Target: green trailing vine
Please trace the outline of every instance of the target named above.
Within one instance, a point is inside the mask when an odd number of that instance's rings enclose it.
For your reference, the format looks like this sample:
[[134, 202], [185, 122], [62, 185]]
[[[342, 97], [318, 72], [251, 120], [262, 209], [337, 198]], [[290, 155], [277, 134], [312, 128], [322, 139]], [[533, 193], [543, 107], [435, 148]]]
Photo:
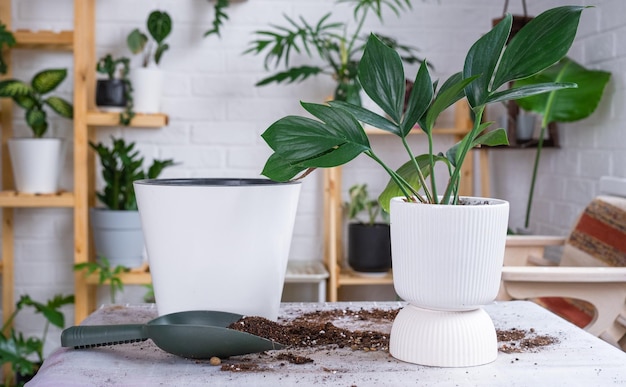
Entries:
[[115, 59], [109, 54], [99, 60], [96, 66], [97, 73], [106, 74], [108, 79], [111, 80], [118, 78], [121, 80], [124, 85], [124, 95], [126, 100], [125, 110], [119, 114], [119, 123], [125, 126], [128, 126], [135, 115], [133, 97], [133, 88], [132, 83], [128, 77], [130, 70], [130, 60], [126, 57], [122, 57]]
[[221, 38], [220, 29], [223, 25], [225, 21], [229, 19], [229, 18], [225, 10], [230, 4], [230, 0], [216, 0], [214, 7], [214, 18], [212, 24], [212, 28], [205, 32], [204, 36], [216, 35]]

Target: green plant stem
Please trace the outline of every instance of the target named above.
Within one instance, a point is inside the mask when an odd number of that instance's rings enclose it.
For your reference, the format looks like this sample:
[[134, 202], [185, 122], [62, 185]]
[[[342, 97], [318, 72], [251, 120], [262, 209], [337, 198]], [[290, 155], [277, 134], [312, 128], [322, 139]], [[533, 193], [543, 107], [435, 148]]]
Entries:
[[363, 10], [363, 15], [360, 19], [354, 34], [353, 34], [352, 38], [349, 43], [347, 48], [348, 58], [349, 59], [352, 52], [354, 46], [366, 19], [367, 15], [367, 9]]
[[545, 130], [546, 125], [542, 122], [540, 133], [537, 146], [537, 150], [534, 162], [530, 188], [529, 194], [526, 211], [524, 227], [527, 228], [529, 227], [529, 221], [530, 217], [535, 185], [538, 168], [539, 163], [544, 140]]
[[[478, 133], [477, 132], [481, 125], [480, 125], [485, 108], [484, 105], [477, 108], [475, 112], [474, 123], [472, 129], [465, 139], [467, 140], [463, 145], [460, 156], [456, 156], [456, 160], [465, 160], [466, 155], [471, 148], [474, 139]], [[446, 204], [450, 203], [450, 195], [455, 191], [455, 203], [458, 199], [458, 189], [460, 178], [460, 173], [462, 165], [456, 165], [453, 173], [446, 188], [442, 202]]]
[[435, 164], [433, 152], [432, 128], [427, 134], [429, 150], [429, 163], [431, 168], [430, 175], [432, 195], [435, 200], [431, 203], [437, 204], [439, 200], [438, 198], [436, 184], [435, 172], [434, 170]]
[[[398, 186], [403, 193], [407, 200], [412, 200], [413, 197], [415, 197], [420, 201], [424, 203], [427, 202], [410, 184], [394, 171], [388, 167], [371, 151], [366, 151], [365, 154], [381, 165], [394, 181]], [[406, 191], [408, 187], [409, 191]], [[408, 192], [411, 191], [411, 193]]]
[[[411, 149], [406, 140], [406, 137], [402, 137], [402, 142], [407, 152], [415, 167], [417, 172], [418, 178], [423, 189], [427, 199], [429, 203], [436, 203], [437, 199], [436, 196], [434, 199], [432, 196], [426, 185], [425, 179], [413, 153]], [[433, 168], [432, 167], [434, 162], [431, 158], [431, 176], [433, 172]]]

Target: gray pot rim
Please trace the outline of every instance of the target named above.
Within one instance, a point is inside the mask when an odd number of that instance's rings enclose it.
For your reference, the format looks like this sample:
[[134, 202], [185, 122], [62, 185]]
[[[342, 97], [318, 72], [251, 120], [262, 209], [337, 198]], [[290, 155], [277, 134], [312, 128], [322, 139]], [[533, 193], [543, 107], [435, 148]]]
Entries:
[[277, 182], [272, 180], [260, 178], [168, 178], [166, 179], [146, 179], [134, 181], [134, 184], [139, 185], [181, 186], [192, 186], [196, 187], [201, 186], [214, 186], [218, 187], [225, 186], [239, 186], [243, 187], [250, 186], [262, 186], [283, 185], [300, 184], [302, 183], [299, 181]]

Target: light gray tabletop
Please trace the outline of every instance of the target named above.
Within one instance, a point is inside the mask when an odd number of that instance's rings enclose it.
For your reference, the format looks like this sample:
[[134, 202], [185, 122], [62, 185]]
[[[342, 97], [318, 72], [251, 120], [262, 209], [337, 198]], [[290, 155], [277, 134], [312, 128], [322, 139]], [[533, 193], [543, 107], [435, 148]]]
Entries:
[[[595, 386], [626, 385], [626, 353], [589, 334], [531, 302], [514, 301], [491, 304], [485, 307], [498, 330], [525, 330], [530, 335], [545, 335], [558, 339], [553, 344], [513, 353], [499, 352], [497, 361], [483, 366], [463, 368], [446, 368], [428, 367], [405, 363], [391, 357], [387, 351], [356, 351], [349, 348], [309, 348], [289, 349], [289, 353], [310, 358], [313, 362], [302, 364], [293, 364], [276, 358], [284, 350], [234, 357], [224, 360], [222, 364], [254, 364], [253, 370], [225, 371], [204, 361], [184, 359], [163, 352], [150, 341], [85, 350], [61, 348], [49, 356], [39, 372], [27, 386], [206, 386], [232, 385], [236, 386], [321, 385], [344, 386], [486, 386]], [[155, 305], [104, 306], [87, 318], [83, 324], [112, 324], [145, 322], [157, 316]], [[405, 304], [397, 302], [344, 302], [340, 303], [288, 303], [281, 306], [281, 321], [313, 310], [352, 309], [397, 309]], [[366, 329], [389, 332], [392, 324], [388, 321], [355, 321], [349, 318], [340, 318], [332, 321], [337, 326], [352, 329]]]

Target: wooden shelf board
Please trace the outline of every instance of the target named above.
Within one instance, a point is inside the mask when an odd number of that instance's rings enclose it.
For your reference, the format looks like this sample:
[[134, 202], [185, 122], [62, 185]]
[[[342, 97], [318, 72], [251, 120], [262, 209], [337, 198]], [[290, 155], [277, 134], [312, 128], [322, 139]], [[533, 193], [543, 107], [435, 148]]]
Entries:
[[61, 31], [57, 32], [49, 30], [29, 31], [31, 30], [16, 30], [14, 33], [16, 40], [16, 47], [21, 48], [44, 49], [71, 50], [73, 49], [74, 35], [73, 31]]
[[[123, 284], [128, 285], [147, 285], [152, 283], [152, 281], [150, 273], [146, 271], [132, 271], [120, 274], [120, 278]], [[93, 273], [86, 278], [88, 284], [93, 285], [100, 285], [99, 279], [97, 274]]]
[[[136, 115], [131, 122], [130, 126], [134, 127], [159, 128], [168, 125], [168, 116], [165, 114], [158, 113], [160, 114], [136, 114]], [[89, 111], [87, 114], [87, 125], [94, 126], [122, 126], [119, 122], [119, 113], [99, 111]]]
[[14, 191], [0, 191], [0, 207], [74, 207], [74, 196], [72, 192], [61, 192], [53, 194], [33, 194], [21, 193]]
[[[460, 128], [436, 128], [433, 130], [433, 134], [442, 135], [463, 135], [467, 133], [470, 129]], [[367, 135], [388, 135], [392, 133], [373, 127], [369, 126], [365, 126], [364, 129]], [[410, 134], [425, 134], [420, 128], [415, 128], [411, 130]]]
[[343, 269], [339, 275], [338, 279], [338, 283], [340, 286], [345, 285], [384, 285], [393, 284], [393, 280], [391, 272], [386, 273], [386, 275], [380, 277], [370, 276], [366, 276], [354, 273], [353, 271]]

